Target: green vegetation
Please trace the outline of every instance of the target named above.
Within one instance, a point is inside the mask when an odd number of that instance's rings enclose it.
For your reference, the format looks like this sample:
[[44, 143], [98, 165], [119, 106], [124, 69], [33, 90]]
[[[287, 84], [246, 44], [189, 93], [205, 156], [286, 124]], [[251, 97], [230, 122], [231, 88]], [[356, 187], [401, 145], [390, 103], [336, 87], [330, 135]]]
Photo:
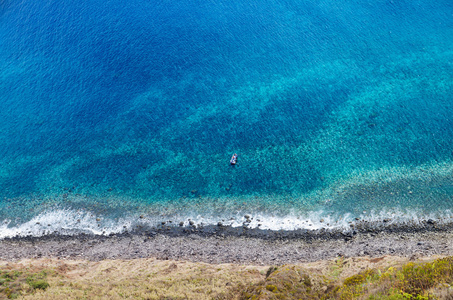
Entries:
[[49, 287], [49, 283], [45, 280], [47, 275], [45, 271], [41, 271], [41, 272], [34, 274], [30, 274], [26, 279], [26, 281], [29, 285], [31, 287], [34, 289], [40, 289], [44, 290]]
[[46, 280], [46, 272], [42, 271], [38, 273], [32, 273], [23, 271], [13, 270], [0, 270], [0, 299], [15, 299], [21, 296], [29, 294], [33, 294], [35, 289], [40, 289], [45, 290], [50, 285]]
[[448, 257], [435, 260], [431, 262], [419, 263], [410, 262], [397, 268], [393, 267], [388, 267], [383, 270], [375, 269], [368, 269], [341, 280], [336, 279], [339, 273], [337, 262], [333, 265], [331, 274], [319, 276], [309, 275], [296, 266], [288, 267], [284, 266], [273, 272], [263, 281], [248, 288], [242, 295], [242, 299], [358, 299], [381, 300], [406, 300], [453, 299], [453, 261], [453, 257]]

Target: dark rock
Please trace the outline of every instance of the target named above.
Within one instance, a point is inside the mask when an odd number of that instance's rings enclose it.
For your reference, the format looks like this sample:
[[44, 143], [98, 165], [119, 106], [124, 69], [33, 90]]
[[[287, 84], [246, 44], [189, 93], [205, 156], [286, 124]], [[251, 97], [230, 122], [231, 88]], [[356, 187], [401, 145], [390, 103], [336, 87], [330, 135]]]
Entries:
[[167, 223], [164, 221], [162, 221], [161, 224], [164, 225]]
[[248, 215], [243, 216], [247, 219], [250, 219], [250, 216]]
[[182, 226], [180, 227], [184, 226], [184, 222], [181, 221], [179, 224], [179, 226]]
[[221, 227], [219, 226], [223, 226], [223, 223], [222, 222], [218, 222], [217, 225], [217, 226]]
[[431, 219], [428, 219], [427, 222], [427, 224], [434, 225], [435, 225], [435, 221]]
[[193, 222], [195, 221], [190, 220], [189, 223], [192, 227], [195, 223]]

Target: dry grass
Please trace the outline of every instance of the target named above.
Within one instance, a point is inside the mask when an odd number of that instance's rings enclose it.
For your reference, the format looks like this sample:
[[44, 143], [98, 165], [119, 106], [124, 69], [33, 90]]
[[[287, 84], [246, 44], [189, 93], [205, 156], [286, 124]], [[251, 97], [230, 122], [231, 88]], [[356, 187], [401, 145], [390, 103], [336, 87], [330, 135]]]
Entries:
[[[244, 266], [232, 264], [215, 265], [180, 261], [165, 261], [153, 259], [117, 260], [108, 260], [97, 262], [76, 260], [43, 259], [12, 262], [0, 261], [0, 271], [9, 282], [5, 283], [12, 288], [6, 293], [6, 284], [0, 292], [0, 300], [8, 297], [22, 299], [251, 299], [407, 299], [409, 293], [416, 294], [404, 287], [411, 283], [414, 289], [426, 285], [432, 298], [445, 299], [453, 299], [453, 293], [451, 288], [453, 259], [439, 261], [436, 257], [419, 260], [416, 265], [406, 258], [385, 256], [378, 258], [339, 258], [332, 260], [294, 265], [276, 266]], [[399, 285], [400, 274], [405, 274], [405, 280]], [[424, 281], [408, 279], [412, 273], [412, 278], [420, 278]], [[397, 298], [404, 294], [406, 298]]]
[[0, 262], [0, 269], [25, 270], [30, 273], [51, 270], [47, 276], [48, 288], [44, 290], [25, 291], [24, 299], [234, 299], [239, 297], [244, 286], [252, 284], [262, 280], [266, 267], [254, 267], [229, 264], [215, 265], [175, 261], [162, 261], [154, 259], [120, 260], [107, 260], [99, 262], [57, 260], [53, 259], [42, 259], [38, 260], [25, 260], [15, 263]]

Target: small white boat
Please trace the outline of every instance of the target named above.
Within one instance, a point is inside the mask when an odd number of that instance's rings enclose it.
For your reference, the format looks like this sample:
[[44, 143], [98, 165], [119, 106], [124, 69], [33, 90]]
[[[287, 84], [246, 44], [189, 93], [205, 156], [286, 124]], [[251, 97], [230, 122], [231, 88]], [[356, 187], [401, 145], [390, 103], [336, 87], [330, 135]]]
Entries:
[[230, 160], [230, 164], [233, 165], [235, 165], [237, 163], [238, 155], [235, 153], [234, 153]]

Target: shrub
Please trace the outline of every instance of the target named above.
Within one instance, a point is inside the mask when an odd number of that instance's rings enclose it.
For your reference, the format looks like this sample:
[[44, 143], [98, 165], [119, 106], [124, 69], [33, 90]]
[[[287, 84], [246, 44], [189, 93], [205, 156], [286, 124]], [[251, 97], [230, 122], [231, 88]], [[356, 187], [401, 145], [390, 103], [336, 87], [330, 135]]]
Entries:
[[345, 286], [349, 286], [361, 284], [363, 283], [374, 274], [376, 273], [375, 270], [372, 270], [370, 269], [365, 271], [347, 278], [344, 280], [344, 284]]
[[49, 285], [47, 281], [46, 280], [47, 273], [44, 271], [41, 272], [36, 274], [33, 274], [29, 276], [26, 278], [26, 282], [34, 289], [40, 289], [45, 290]]
[[274, 285], [268, 284], [267, 286], [266, 284], [266, 288], [269, 292], [270, 291], [274, 293], [278, 291], [277, 287]]
[[433, 262], [420, 264], [411, 263], [407, 264], [396, 274], [398, 279], [393, 286], [405, 293], [415, 296], [422, 295], [439, 283], [451, 282], [453, 278], [453, 261], [452, 256], [448, 258], [438, 259]]
[[48, 282], [42, 279], [37, 279], [39, 280], [31, 280], [26, 282], [34, 289], [40, 289], [44, 290], [49, 287], [49, 286]]

